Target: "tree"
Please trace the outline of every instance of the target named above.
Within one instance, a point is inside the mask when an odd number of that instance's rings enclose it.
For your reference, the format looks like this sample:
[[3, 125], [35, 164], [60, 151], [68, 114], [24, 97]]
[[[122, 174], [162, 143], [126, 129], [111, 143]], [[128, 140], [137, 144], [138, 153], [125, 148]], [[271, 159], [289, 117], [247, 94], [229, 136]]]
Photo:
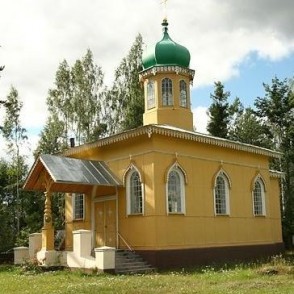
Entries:
[[142, 69], [142, 61], [143, 43], [142, 36], [139, 34], [136, 38], [127, 56], [124, 58], [115, 72], [115, 79], [114, 84], [110, 91], [108, 91], [107, 98], [108, 105], [107, 106], [110, 111], [108, 113], [108, 125], [110, 126], [109, 133], [113, 133], [138, 127], [143, 124], [144, 102], [144, 91], [140, 84], [138, 79], [139, 73]]
[[290, 89], [287, 79], [280, 81], [276, 76], [272, 81], [272, 85], [263, 84], [265, 91], [265, 97], [258, 97], [254, 103], [256, 108], [257, 108], [256, 113], [263, 121], [264, 126], [268, 128], [272, 132], [273, 136], [275, 147], [278, 151], [281, 147], [282, 141], [285, 136], [287, 131], [291, 125], [293, 116], [293, 109], [292, 92]]
[[101, 68], [94, 63], [92, 52], [88, 49], [86, 54], [80, 61], [78, 59], [71, 70], [73, 97], [73, 116], [72, 120], [73, 130], [79, 143], [83, 143], [91, 141], [103, 134], [106, 126], [103, 121], [104, 120], [104, 116], [102, 112], [103, 108], [103, 103], [105, 95], [105, 90], [103, 84], [104, 75]]
[[19, 101], [18, 92], [14, 87], [11, 87], [10, 93], [7, 97], [6, 102], [7, 107], [6, 108], [6, 115], [4, 119], [4, 125], [2, 130], [4, 138], [8, 141], [8, 147], [11, 153], [13, 153], [13, 161], [15, 165], [16, 176], [15, 179], [16, 198], [17, 208], [16, 207], [17, 214], [17, 232], [19, 233], [20, 228], [19, 217], [19, 185], [22, 174], [21, 173], [21, 160], [19, 152], [20, 144], [24, 142], [27, 138], [25, 129], [21, 127], [20, 122], [20, 113], [22, 106], [22, 102]]
[[34, 157], [37, 158], [40, 154], [44, 153], [45, 154], [55, 154], [60, 152], [66, 148], [67, 147], [64, 143], [64, 140], [62, 140], [64, 131], [64, 122], [59, 120], [58, 116], [56, 113], [52, 113], [48, 118], [46, 123], [42, 131], [41, 130], [40, 139], [38, 145], [35, 151], [34, 152]]
[[286, 245], [290, 246], [292, 237], [294, 234], [294, 132], [293, 128], [294, 124], [294, 95], [287, 79], [280, 81], [276, 76], [272, 81], [272, 85], [264, 84], [265, 93], [265, 97], [258, 97], [255, 102], [256, 109], [256, 113], [262, 121], [264, 126], [272, 135], [274, 147], [277, 150], [283, 152], [282, 161], [281, 159], [280, 166], [285, 174], [283, 181], [282, 214], [283, 234]]
[[53, 89], [49, 89], [47, 100], [48, 111], [49, 111], [51, 118], [49, 117], [48, 121], [46, 126], [51, 126], [50, 121], [54, 121], [56, 120], [62, 122], [63, 126], [62, 135], [58, 138], [61, 142], [61, 145], [67, 147], [68, 145], [68, 135], [71, 121], [71, 117], [73, 113], [72, 96], [72, 92], [71, 75], [69, 66], [66, 60], [62, 61], [57, 70], [55, 78], [55, 86]]
[[271, 134], [269, 133], [268, 129], [263, 126], [258, 118], [253, 111], [250, 107], [238, 113], [235, 119], [231, 124], [229, 132], [229, 139], [245, 143], [267, 148], [271, 148], [272, 146]]
[[14, 209], [10, 209], [9, 201], [10, 199], [7, 189], [10, 183], [9, 179], [9, 164], [1, 158], [0, 160], [0, 220], [1, 224], [0, 229], [0, 252], [10, 249], [14, 246], [14, 238], [15, 228], [13, 220], [14, 219], [12, 214], [14, 211]]
[[[105, 111], [104, 103], [105, 97], [105, 89], [103, 83], [104, 75], [100, 67], [94, 64], [93, 53], [88, 49], [86, 54], [81, 60], [77, 60], [72, 68], [65, 60], [60, 64], [56, 73], [55, 82], [55, 87], [49, 90], [47, 101], [49, 116], [46, 126], [41, 135], [40, 143], [43, 147], [38, 147], [39, 150], [46, 149], [45, 146], [47, 141], [46, 136], [51, 135], [59, 136], [52, 141], [58, 143], [54, 149], [61, 150], [68, 147], [69, 137], [75, 137], [78, 144], [89, 142], [104, 134], [106, 130], [106, 125], [104, 121], [103, 109]], [[60, 122], [58, 129], [56, 121]], [[54, 130], [49, 129], [54, 128]]]
[[[1, 104], [5, 106], [6, 106], [6, 101], [2, 100], [0, 100], [0, 106]], [[4, 70], [5, 66], [0, 66], [0, 72]], [[2, 128], [0, 125], [0, 130], [2, 130]]]
[[224, 91], [224, 85], [219, 81], [215, 83], [214, 94], [210, 94], [211, 99], [212, 97], [213, 102], [210, 106], [208, 110], [209, 115], [210, 119], [207, 126], [207, 130], [211, 135], [223, 138], [228, 138], [228, 128], [230, 120], [230, 115], [228, 99], [230, 96], [230, 92]]
[[19, 98], [17, 90], [12, 86], [10, 92], [7, 97], [6, 110], [3, 128], [3, 135], [7, 142], [10, 152], [11, 158], [8, 163], [2, 162], [2, 178], [1, 201], [3, 212], [5, 212], [6, 221], [6, 225], [9, 226], [14, 240], [8, 239], [15, 244], [20, 245], [23, 243], [17, 243], [20, 239], [20, 237], [25, 230], [30, 234], [29, 228], [38, 224], [38, 222], [32, 213], [36, 209], [36, 205], [34, 205], [34, 198], [28, 198], [28, 192], [21, 191], [20, 187], [28, 170], [24, 156], [21, 156], [20, 151], [20, 146], [26, 142], [27, 138], [25, 129], [21, 127], [20, 121], [20, 117], [22, 106], [23, 105]]

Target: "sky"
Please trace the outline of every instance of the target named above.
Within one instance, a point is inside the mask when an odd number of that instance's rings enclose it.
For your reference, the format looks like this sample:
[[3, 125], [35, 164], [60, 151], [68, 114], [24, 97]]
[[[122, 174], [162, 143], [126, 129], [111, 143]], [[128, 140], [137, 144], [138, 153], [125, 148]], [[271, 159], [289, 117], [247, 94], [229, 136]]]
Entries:
[[[6, 65], [0, 77], [0, 100], [4, 100], [13, 85], [18, 90], [20, 99], [23, 103], [21, 123], [28, 133], [28, 145], [22, 148], [23, 155], [30, 155], [36, 146], [47, 117], [46, 101], [48, 90], [54, 86], [55, 73], [59, 65], [65, 58], [70, 65], [84, 56], [88, 48], [93, 52], [95, 63], [102, 67], [105, 75], [105, 82], [110, 85], [115, 69], [127, 54], [138, 33], [140, 33], [146, 46], [152, 46], [162, 38], [161, 21], [167, 15], [170, 36], [174, 41], [188, 48], [191, 55], [190, 67], [196, 71], [193, 85], [191, 91], [194, 122], [197, 131], [206, 132], [207, 109], [211, 102], [210, 95], [214, 88], [214, 82], [221, 81], [225, 86], [225, 90], [230, 91], [232, 99], [239, 97], [245, 106], [252, 106], [256, 97], [264, 95], [263, 82], [269, 84], [274, 76], [283, 79], [292, 77], [294, 66], [294, 37], [293, 22], [294, 0], [167, 0], [166, 9], [161, 0], [30, 0], [0, 0], [0, 65]], [[0, 156], [5, 157], [6, 152], [3, 138], [0, 137]], [[0, 126], [4, 115], [3, 106], [0, 110]]]

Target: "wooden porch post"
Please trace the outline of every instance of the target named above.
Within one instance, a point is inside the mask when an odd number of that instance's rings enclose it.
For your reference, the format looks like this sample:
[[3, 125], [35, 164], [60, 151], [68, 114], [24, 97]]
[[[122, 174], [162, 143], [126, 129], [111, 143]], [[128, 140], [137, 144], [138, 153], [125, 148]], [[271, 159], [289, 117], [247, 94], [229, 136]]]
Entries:
[[50, 190], [46, 190], [48, 191], [44, 192], [45, 196], [45, 200], [44, 217], [44, 224], [42, 230], [42, 249], [46, 251], [53, 250], [54, 250], [54, 228], [52, 224], [52, 219], [51, 200], [51, 194]]

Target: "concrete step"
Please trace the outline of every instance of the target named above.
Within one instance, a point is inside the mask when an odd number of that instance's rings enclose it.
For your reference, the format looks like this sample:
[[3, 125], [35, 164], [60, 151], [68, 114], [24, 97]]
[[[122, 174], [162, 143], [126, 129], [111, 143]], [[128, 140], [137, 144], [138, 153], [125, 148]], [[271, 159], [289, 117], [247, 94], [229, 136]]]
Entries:
[[122, 250], [117, 250], [116, 253], [116, 265], [115, 272], [118, 274], [138, 274], [149, 273], [156, 270], [155, 268], [154, 268], [149, 264], [146, 261], [145, 262], [141, 256], [132, 251]]

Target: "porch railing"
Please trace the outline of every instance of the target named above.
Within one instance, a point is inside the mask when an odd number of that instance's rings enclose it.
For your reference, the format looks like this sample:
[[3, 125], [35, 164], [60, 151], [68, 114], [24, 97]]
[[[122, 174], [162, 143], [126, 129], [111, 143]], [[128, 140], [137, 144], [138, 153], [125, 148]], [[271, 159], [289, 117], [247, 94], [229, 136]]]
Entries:
[[118, 235], [119, 237], [127, 247], [129, 251], [130, 250], [132, 252], [136, 251], [130, 246], [130, 245], [118, 231]]

